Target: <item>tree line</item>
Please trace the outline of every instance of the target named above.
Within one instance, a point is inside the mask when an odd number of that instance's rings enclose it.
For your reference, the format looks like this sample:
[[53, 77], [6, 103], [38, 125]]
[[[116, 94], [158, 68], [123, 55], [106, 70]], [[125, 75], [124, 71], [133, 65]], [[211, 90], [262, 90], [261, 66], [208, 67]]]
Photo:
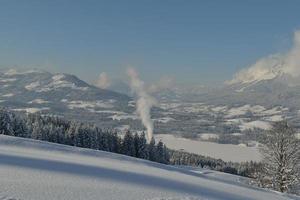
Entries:
[[183, 165], [203, 168], [210, 169], [222, 172], [246, 177], [253, 178], [256, 173], [257, 169], [260, 168], [261, 163], [255, 162], [253, 161], [237, 163], [238, 162], [226, 162], [220, 159], [217, 159], [192, 153], [181, 151], [170, 150], [169, 152], [170, 156], [170, 164], [175, 165]]
[[115, 130], [105, 129], [105, 130], [98, 127], [93, 124], [74, 121], [68, 121], [58, 117], [52, 116], [46, 116], [35, 114], [20, 115], [5, 109], [0, 109], [0, 134], [29, 138], [67, 145], [111, 152], [122, 154], [165, 164], [169, 164], [169, 155], [167, 147], [160, 141], [156, 143], [153, 137], [148, 144], [144, 132], [140, 133], [140, 134], [127, 131], [122, 138]]

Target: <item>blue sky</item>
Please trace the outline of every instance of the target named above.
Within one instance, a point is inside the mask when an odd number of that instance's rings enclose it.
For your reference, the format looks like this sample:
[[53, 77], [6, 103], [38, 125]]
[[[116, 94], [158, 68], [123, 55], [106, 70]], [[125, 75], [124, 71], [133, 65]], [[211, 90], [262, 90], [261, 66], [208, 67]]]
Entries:
[[225, 0], [202, 0], [108, 0], [104, 1], [98, 0], [28, 0], [24, 1], [16, 0], [0, 0], [0, 67], [20, 66], [40, 68], [49, 70], [53, 72], [65, 72], [75, 74], [88, 81], [95, 79], [99, 73], [104, 72], [114, 78], [123, 77], [128, 66], [133, 66], [139, 71], [143, 79], [149, 82], [156, 80], [161, 76], [169, 76], [175, 78], [177, 82], [191, 84], [208, 84], [230, 79], [235, 72], [253, 63], [259, 58], [270, 54], [287, 50], [291, 46], [293, 32], [300, 28], [300, 1], [294, 0]]

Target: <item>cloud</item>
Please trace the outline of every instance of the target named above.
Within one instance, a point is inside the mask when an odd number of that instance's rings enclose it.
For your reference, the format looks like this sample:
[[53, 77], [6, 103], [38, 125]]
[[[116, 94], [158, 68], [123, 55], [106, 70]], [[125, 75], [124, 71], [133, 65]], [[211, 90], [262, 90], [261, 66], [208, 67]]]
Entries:
[[96, 86], [102, 89], [107, 89], [111, 84], [111, 82], [107, 74], [108, 73], [103, 72], [101, 73], [100, 74], [98, 78], [95, 82], [95, 86]]
[[300, 76], [300, 30], [294, 32], [294, 36], [293, 45], [290, 50], [285, 53], [274, 54], [260, 59], [248, 68], [242, 70], [235, 74], [233, 79], [227, 82], [227, 84], [246, 83], [255, 82], [262, 80], [267, 80], [272, 79], [281, 74], [287, 74], [291, 76], [296, 77]]

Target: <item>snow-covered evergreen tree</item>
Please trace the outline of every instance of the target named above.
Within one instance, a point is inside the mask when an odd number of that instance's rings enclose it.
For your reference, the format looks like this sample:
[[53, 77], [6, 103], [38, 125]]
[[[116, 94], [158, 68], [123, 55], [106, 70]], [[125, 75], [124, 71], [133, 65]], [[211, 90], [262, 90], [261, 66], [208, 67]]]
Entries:
[[77, 130], [77, 126], [76, 122], [72, 121], [69, 126], [69, 127], [66, 132], [66, 136], [64, 137], [66, 137], [65, 142], [66, 140], [66, 144], [74, 146], [75, 144], [75, 135]]
[[134, 156], [136, 155], [134, 143], [134, 139], [132, 133], [129, 131], [127, 131], [124, 137], [122, 145], [122, 153], [129, 156]]
[[0, 134], [13, 135], [14, 135], [14, 131], [13, 129], [12, 122], [14, 117], [13, 113], [12, 113], [5, 111], [7, 110], [1, 109], [0, 116]]
[[157, 157], [156, 156], [156, 151], [155, 140], [152, 136], [152, 140], [151, 138], [149, 145], [148, 143], [148, 157], [149, 155], [148, 159], [151, 161], [155, 161]]
[[134, 140], [136, 153], [136, 157], [144, 159], [147, 159], [148, 158], [148, 154], [147, 143], [146, 137], [144, 132], [143, 132], [139, 135], [136, 133], [134, 136]]
[[155, 151], [155, 160], [158, 162], [162, 163], [166, 163], [164, 149], [165, 151], [164, 147], [164, 143], [163, 145], [162, 141], [159, 141], [157, 144]]
[[32, 125], [32, 130], [31, 137], [34, 139], [42, 140], [42, 129], [40, 125], [42, 124], [38, 123], [40, 122], [36, 120]]

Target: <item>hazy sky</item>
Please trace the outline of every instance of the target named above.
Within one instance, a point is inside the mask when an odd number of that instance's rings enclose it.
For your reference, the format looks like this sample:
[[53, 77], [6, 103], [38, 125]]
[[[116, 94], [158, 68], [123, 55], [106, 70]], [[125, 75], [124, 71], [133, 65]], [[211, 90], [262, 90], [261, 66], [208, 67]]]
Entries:
[[258, 58], [287, 49], [291, 46], [293, 32], [300, 28], [300, 1], [296, 0], [221, 0], [217, 1], [209, 0], [205, 1], [197, 0], [105, 0], [69, 0], [0, 0], [0, 67], [22, 66], [46, 69], [55, 72], [65, 72], [75, 74], [86, 80], [96, 79], [101, 72], [105, 72], [111, 77], [116, 78], [125, 75], [125, 69], [129, 66], [135, 67], [146, 81], [153, 81], [162, 76], [174, 77], [179, 83], [206, 84], [212, 82], [230, 79], [235, 72], [254, 63]]

